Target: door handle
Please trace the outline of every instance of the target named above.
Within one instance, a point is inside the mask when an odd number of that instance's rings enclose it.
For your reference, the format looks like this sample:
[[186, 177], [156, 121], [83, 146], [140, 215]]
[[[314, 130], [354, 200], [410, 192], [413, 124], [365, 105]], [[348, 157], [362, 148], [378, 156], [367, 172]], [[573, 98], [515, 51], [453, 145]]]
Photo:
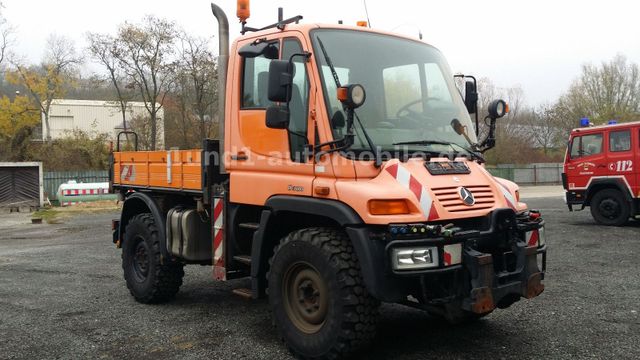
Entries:
[[244, 152], [240, 152], [237, 154], [231, 155], [231, 160], [242, 161], [244, 161], [248, 160], [248, 156]]

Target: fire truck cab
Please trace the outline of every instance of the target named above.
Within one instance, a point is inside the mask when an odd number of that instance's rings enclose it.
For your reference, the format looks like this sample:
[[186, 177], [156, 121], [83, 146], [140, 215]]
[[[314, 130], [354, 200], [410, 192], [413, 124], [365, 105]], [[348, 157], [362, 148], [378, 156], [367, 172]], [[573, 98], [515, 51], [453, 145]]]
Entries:
[[608, 125], [583, 127], [575, 129], [571, 132], [564, 163], [563, 184], [566, 194], [566, 203], [572, 212], [576, 205], [582, 210], [588, 205], [595, 221], [604, 225], [620, 226], [624, 224], [632, 217], [637, 217], [640, 213], [640, 173], [637, 169], [640, 165], [640, 121], [620, 124], [613, 123]]

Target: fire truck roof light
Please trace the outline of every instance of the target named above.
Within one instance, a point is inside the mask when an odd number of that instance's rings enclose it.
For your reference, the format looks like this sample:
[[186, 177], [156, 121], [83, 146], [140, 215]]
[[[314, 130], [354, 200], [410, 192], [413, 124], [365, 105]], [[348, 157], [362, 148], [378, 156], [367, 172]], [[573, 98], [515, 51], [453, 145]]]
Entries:
[[617, 124], [617, 120], [609, 120], [607, 124], [609, 125], [613, 125]]
[[587, 117], [580, 119], [580, 126], [583, 127], [588, 127], [590, 125], [589, 118], [585, 118]]

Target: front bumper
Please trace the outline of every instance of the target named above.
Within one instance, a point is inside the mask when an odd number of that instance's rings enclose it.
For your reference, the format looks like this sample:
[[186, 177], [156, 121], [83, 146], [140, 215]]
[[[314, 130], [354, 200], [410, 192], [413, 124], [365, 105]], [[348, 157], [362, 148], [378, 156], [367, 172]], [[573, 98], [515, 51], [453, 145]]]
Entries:
[[567, 190], [565, 193], [565, 201], [570, 211], [573, 211], [573, 205], [579, 205], [581, 210], [585, 208], [586, 202], [586, 195], [584, 190]]
[[[496, 209], [490, 216], [490, 228], [485, 231], [460, 231], [448, 237], [438, 237], [423, 239], [394, 239], [390, 241], [367, 239], [369, 244], [376, 244], [368, 247], [368, 252], [377, 251], [381, 253], [360, 256], [363, 273], [368, 290], [381, 301], [400, 302], [413, 301], [426, 306], [460, 302], [463, 309], [481, 314], [486, 313], [497, 307], [505, 307], [522, 297], [531, 298], [540, 294], [544, 289], [543, 281], [546, 269], [546, 242], [543, 235], [544, 223], [542, 219], [530, 222], [524, 222], [516, 218], [516, 214], [510, 209]], [[437, 247], [439, 263], [437, 267], [420, 270], [394, 270], [391, 261], [392, 250], [399, 247], [403, 248], [420, 247]], [[370, 263], [376, 263], [373, 257], [386, 265], [373, 267]], [[351, 228], [350, 235], [355, 232]]]

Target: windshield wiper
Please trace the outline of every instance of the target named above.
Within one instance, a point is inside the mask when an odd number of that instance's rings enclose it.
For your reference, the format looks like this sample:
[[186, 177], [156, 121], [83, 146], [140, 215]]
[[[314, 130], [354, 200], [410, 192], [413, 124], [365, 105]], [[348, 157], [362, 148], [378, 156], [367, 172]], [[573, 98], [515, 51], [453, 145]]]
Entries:
[[413, 141], [409, 141], [393, 143], [392, 145], [394, 146], [403, 145], [451, 145], [451, 143], [442, 141], [428, 140], [417, 140]]
[[[454, 145], [462, 149], [469, 154], [471, 158], [483, 163], [487, 161], [479, 154], [473, 150], [469, 148], [465, 147], [454, 142], [441, 141], [435, 140], [416, 140], [414, 141], [409, 141], [393, 143], [392, 145], [396, 146], [401, 145], [444, 145], [453, 147]], [[455, 150], [454, 148], [454, 153], [458, 153]]]

